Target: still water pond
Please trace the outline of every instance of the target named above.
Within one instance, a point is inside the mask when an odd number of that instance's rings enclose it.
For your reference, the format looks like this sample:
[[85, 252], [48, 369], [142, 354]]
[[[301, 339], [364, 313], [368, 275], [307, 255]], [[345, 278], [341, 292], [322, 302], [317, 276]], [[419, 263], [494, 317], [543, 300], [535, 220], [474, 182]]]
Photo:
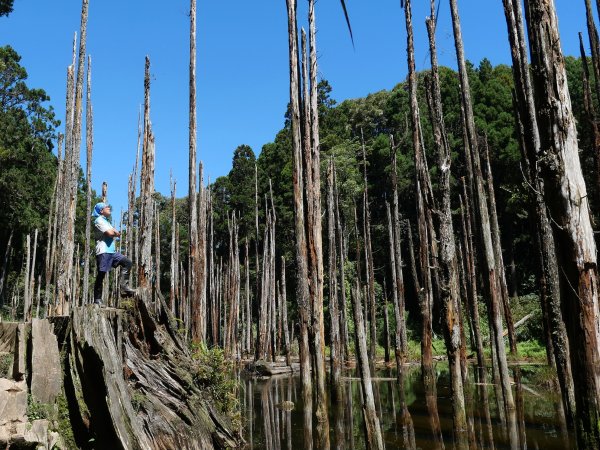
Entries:
[[[489, 372], [484, 380], [471, 372], [465, 391], [471, 448], [502, 449], [518, 448], [537, 449], [565, 449], [574, 447], [573, 436], [567, 433], [562, 417], [560, 397], [553, 387], [553, 380], [544, 366], [522, 365], [512, 368], [513, 388], [517, 411], [509, 417], [501, 417], [496, 400], [496, 393]], [[374, 379], [375, 401], [383, 432], [386, 449], [432, 449], [453, 448], [452, 411], [447, 366], [439, 362], [435, 369], [435, 382], [424, 385], [419, 367], [404, 368], [402, 393], [397, 382], [395, 369], [377, 370]], [[246, 449], [285, 450], [302, 450], [312, 448], [305, 442], [316, 437], [312, 432], [317, 426], [313, 418], [312, 428], [306, 425], [302, 402], [301, 381], [299, 377], [285, 375], [262, 380], [242, 377], [241, 382], [240, 400], [245, 429]], [[361, 407], [361, 386], [354, 370], [344, 372], [343, 401], [329, 404], [331, 449], [365, 449], [364, 424]]]

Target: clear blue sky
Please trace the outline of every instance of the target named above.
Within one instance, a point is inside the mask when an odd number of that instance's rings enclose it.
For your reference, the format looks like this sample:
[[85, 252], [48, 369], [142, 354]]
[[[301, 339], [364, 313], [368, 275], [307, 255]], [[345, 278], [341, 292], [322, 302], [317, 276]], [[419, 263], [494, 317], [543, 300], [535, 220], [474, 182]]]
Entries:
[[[138, 109], [143, 100], [144, 56], [151, 57], [151, 117], [156, 137], [156, 189], [165, 195], [169, 195], [169, 173], [171, 169], [178, 182], [178, 198], [187, 194], [188, 132], [189, 1], [90, 0], [87, 49], [93, 60], [94, 153], [92, 181], [97, 192], [103, 180], [109, 183], [109, 196], [116, 216], [126, 205], [127, 180], [135, 160]], [[249, 144], [256, 153], [283, 127], [283, 116], [288, 100], [287, 18], [285, 1], [250, 1], [198, 0], [197, 67], [198, 153], [205, 166], [205, 174], [213, 179], [228, 173], [234, 148], [241, 144]], [[353, 27], [356, 48], [352, 47], [338, 0], [319, 0], [316, 6], [318, 31], [319, 75], [331, 83], [335, 100], [360, 97], [382, 89], [390, 89], [406, 77], [405, 36], [403, 14], [398, 1], [346, 0]], [[29, 73], [28, 86], [46, 89], [59, 118], [64, 124], [66, 68], [70, 63], [73, 33], [79, 30], [80, 0], [49, 1], [15, 0], [15, 11], [7, 18], [0, 18], [0, 45], [11, 44], [22, 57], [21, 63]], [[502, 0], [459, 0], [467, 58], [476, 63], [486, 56], [494, 64], [510, 62]], [[556, 0], [564, 53], [578, 55], [577, 31], [585, 31], [584, 1]], [[424, 21], [429, 11], [429, 0], [413, 0], [417, 70], [428, 69], [427, 42]], [[437, 34], [440, 63], [454, 67], [455, 54], [447, 0], [442, 0]], [[306, 0], [299, 0], [300, 25], [306, 24]]]

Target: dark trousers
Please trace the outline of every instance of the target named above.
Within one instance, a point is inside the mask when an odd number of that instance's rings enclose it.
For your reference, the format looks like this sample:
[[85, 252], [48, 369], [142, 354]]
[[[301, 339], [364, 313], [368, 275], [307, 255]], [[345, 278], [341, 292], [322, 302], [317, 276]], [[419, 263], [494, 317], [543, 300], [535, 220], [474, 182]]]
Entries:
[[103, 286], [103, 281], [106, 275], [112, 268], [121, 267], [128, 271], [132, 265], [132, 261], [117, 251], [116, 253], [105, 253], [96, 255], [97, 268], [98, 268], [97, 274], [94, 286], [94, 302], [97, 303], [101, 302]]

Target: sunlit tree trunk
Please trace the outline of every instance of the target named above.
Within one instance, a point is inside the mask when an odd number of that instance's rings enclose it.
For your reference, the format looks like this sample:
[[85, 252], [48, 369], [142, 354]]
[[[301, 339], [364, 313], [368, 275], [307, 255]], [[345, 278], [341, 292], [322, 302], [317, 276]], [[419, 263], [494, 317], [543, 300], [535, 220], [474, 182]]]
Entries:
[[469, 147], [464, 150], [470, 153], [474, 173], [469, 173], [470, 183], [474, 188], [474, 202], [476, 206], [477, 222], [480, 235], [481, 261], [483, 268], [483, 279], [489, 299], [489, 312], [494, 338], [493, 343], [500, 375], [505, 408], [514, 410], [514, 401], [510, 384], [503, 336], [502, 315], [501, 309], [502, 293], [499, 274], [494, 249], [489, 214], [483, 181], [481, 173], [481, 164], [479, 155], [478, 140], [475, 128], [473, 108], [464, 52], [461, 27], [457, 4], [457, 0], [450, 0], [450, 7], [452, 19], [461, 90], [461, 101], [464, 112], [463, 116], [466, 133], [465, 141]]
[[[86, 108], [86, 215], [91, 211], [91, 205], [92, 185], [91, 180], [92, 172], [93, 136], [93, 115], [91, 95], [91, 85], [92, 67], [91, 56], [88, 56], [87, 83]], [[90, 259], [91, 220], [86, 220], [85, 236], [84, 257], [83, 292], [82, 301], [83, 305], [88, 303]]]
[[545, 185], [545, 198], [555, 224], [554, 231], [562, 274], [561, 281], [562, 305], [565, 312], [566, 327], [569, 338], [571, 362], [574, 381], [577, 416], [576, 423], [578, 444], [582, 448], [595, 448], [600, 446], [600, 374], [598, 370], [600, 363], [598, 331], [598, 282], [596, 246], [591, 222], [586, 189], [579, 158], [576, 125], [572, 110], [559, 34], [555, 8], [553, 0], [527, 0], [525, 4], [531, 54], [534, 95], [540, 139], [540, 148], [544, 150], [539, 161]]
[[467, 425], [464, 394], [463, 389], [463, 378], [460, 357], [461, 335], [458, 266], [452, 217], [450, 181], [451, 173], [451, 153], [447, 138], [444, 120], [435, 39], [435, 25], [436, 21], [434, 0], [431, 0], [431, 16], [427, 19], [431, 64], [430, 105], [434, 140], [438, 155], [438, 165], [440, 172], [439, 184], [441, 205], [438, 215], [439, 219], [440, 254], [440, 285], [441, 305], [447, 354], [449, 363], [452, 391], [452, 400], [454, 427], [454, 435], [457, 448], [468, 449]]
[[142, 150], [142, 158], [140, 192], [140, 202], [141, 208], [139, 222], [140, 249], [139, 256], [138, 274], [139, 286], [144, 289], [150, 289], [153, 275], [153, 262], [152, 252], [154, 200], [153, 201], [154, 187], [155, 153], [155, 141], [150, 120], [150, 59], [146, 56], [145, 65], [144, 94], [145, 99], [144, 104], [144, 124]]
[[548, 345], [552, 350], [562, 394], [564, 411], [568, 423], [573, 424], [575, 409], [574, 389], [571, 369], [568, 338], [561, 308], [561, 296], [560, 277], [554, 235], [551, 227], [549, 214], [544, 199], [544, 183], [540, 176], [538, 160], [540, 156], [541, 146], [525, 40], [525, 34], [521, 4], [518, 0], [503, 0], [513, 63], [513, 75], [515, 86], [514, 100], [515, 99], [517, 127], [519, 133], [526, 176], [532, 192], [532, 207], [535, 218], [535, 233], [539, 237], [538, 258], [541, 263], [540, 285], [542, 309], [547, 317], [547, 326], [549, 333]]

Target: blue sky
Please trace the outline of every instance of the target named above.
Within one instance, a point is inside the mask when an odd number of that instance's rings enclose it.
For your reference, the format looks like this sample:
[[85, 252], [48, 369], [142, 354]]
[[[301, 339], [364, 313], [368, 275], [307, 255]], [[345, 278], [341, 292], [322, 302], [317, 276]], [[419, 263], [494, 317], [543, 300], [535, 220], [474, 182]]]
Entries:
[[[169, 195], [169, 174], [171, 169], [178, 183], [178, 198], [187, 194], [188, 134], [189, 1], [90, 0], [87, 49], [92, 58], [92, 98], [94, 114], [93, 186], [99, 192], [102, 181], [109, 183], [109, 198], [117, 215], [126, 205], [127, 181], [135, 160], [138, 110], [143, 100], [144, 56], [151, 57], [151, 117], [156, 138], [156, 189], [165, 195]], [[249, 144], [256, 153], [283, 127], [283, 115], [289, 98], [286, 1], [210, 1], [198, 0], [197, 63], [198, 153], [205, 166], [205, 177], [215, 178], [228, 173], [234, 148], [241, 144]], [[339, 101], [390, 88], [406, 77], [405, 35], [403, 13], [397, 0], [372, 1], [346, 0], [352, 23], [356, 46], [352, 47], [338, 0], [319, 0], [316, 5], [318, 32], [319, 76], [328, 80], [333, 88], [332, 96]], [[57, 2], [26, 0], [15, 0], [15, 11], [7, 18], [0, 18], [0, 45], [11, 44], [22, 57], [22, 64], [29, 73], [28, 86], [46, 89], [59, 118], [64, 122], [66, 69], [70, 63], [73, 34], [79, 31], [80, 1], [64, 0]], [[459, 0], [467, 58], [476, 63], [486, 56], [494, 64], [510, 62], [502, 0]], [[577, 31], [585, 31], [584, 1], [556, 0], [564, 53], [578, 55]], [[427, 41], [424, 21], [429, 11], [429, 0], [413, 0], [417, 70], [428, 69]], [[455, 54], [447, 0], [442, 0], [437, 34], [440, 63], [455, 67]], [[299, 0], [300, 26], [306, 24], [307, 0]]]

